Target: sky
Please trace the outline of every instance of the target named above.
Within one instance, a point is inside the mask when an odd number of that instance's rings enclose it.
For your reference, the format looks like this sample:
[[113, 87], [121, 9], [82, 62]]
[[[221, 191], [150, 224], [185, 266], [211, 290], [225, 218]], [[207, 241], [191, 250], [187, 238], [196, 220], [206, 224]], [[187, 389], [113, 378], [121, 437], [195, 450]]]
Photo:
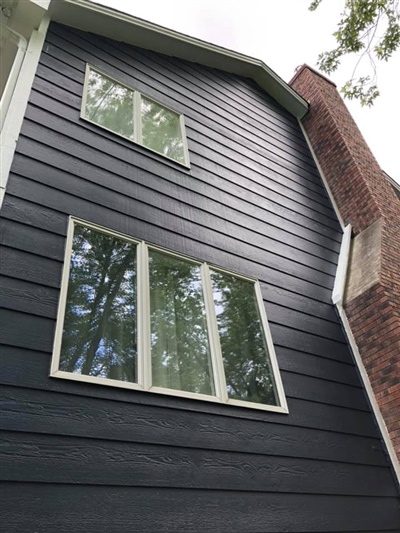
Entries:
[[[318, 54], [335, 46], [334, 32], [344, 5], [344, 0], [324, 0], [315, 12], [307, 10], [311, 0], [146, 0], [141, 2], [130, 0], [96, 0], [96, 2], [160, 25], [261, 60], [279, 75], [284, 81], [289, 82], [297, 66], [306, 63], [315, 68]], [[362, 107], [359, 102], [346, 100], [346, 104], [382, 169], [400, 184], [400, 50], [387, 62], [379, 62], [377, 71], [380, 96], [372, 108]], [[339, 88], [351, 77], [358, 58], [345, 59], [339, 70], [329, 77]], [[360, 68], [356, 73], [357, 78], [366, 73], [367, 64], [361, 63]]]

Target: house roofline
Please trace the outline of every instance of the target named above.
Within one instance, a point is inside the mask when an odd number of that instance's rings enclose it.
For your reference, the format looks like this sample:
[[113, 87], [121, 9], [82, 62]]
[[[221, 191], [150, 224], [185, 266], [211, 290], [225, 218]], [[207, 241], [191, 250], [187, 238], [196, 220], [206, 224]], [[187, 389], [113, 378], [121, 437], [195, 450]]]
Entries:
[[218, 69], [252, 79], [288, 111], [293, 115], [300, 119], [308, 112], [308, 103], [262, 61], [201, 40], [197, 39], [130, 15], [86, 0], [51, 0], [49, 11], [52, 20], [75, 28], [80, 30], [97, 34], [143, 48]]

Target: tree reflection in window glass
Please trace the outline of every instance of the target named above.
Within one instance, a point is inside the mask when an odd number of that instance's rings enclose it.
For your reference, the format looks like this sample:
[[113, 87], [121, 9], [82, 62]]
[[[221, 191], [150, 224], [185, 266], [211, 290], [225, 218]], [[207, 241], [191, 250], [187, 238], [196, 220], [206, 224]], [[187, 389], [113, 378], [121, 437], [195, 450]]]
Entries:
[[215, 307], [226, 380], [228, 398], [271, 405], [277, 405], [267, 345], [258, 309], [254, 284], [250, 282], [226, 273], [210, 270]]
[[99, 73], [91, 69], [88, 80], [85, 113], [85, 117], [94, 122], [119, 134], [134, 140], [134, 91]]
[[178, 114], [166, 108], [161, 105], [142, 96], [141, 101], [142, 137], [142, 141], [143, 145], [175, 160], [181, 163], [185, 163], [184, 150], [180, 122], [180, 118]]
[[73, 240], [64, 328], [60, 359], [60, 370], [104, 378], [132, 382], [136, 382], [137, 347], [136, 318], [136, 245], [122, 239], [105, 234], [90, 228], [76, 225]]
[[159, 387], [212, 395], [214, 391], [211, 362], [201, 276], [200, 266], [153, 250], [149, 250], [151, 345], [153, 385]]

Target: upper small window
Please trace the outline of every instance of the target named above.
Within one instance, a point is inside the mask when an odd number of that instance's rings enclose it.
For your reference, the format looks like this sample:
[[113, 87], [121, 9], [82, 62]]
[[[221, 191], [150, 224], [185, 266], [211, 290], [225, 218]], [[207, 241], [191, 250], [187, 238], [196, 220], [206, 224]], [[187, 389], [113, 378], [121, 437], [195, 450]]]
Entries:
[[83, 118], [146, 147], [181, 164], [188, 166], [189, 162], [185, 133], [183, 115], [176, 112], [153, 100], [133, 89], [117, 81], [88, 65], [86, 71], [84, 94], [81, 114]]
[[257, 281], [208, 264], [87, 223], [71, 219], [69, 231], [52, 370], [53, 376], [231, 404], [281, 412], [288, 412], [266, 318], [260, 288]]

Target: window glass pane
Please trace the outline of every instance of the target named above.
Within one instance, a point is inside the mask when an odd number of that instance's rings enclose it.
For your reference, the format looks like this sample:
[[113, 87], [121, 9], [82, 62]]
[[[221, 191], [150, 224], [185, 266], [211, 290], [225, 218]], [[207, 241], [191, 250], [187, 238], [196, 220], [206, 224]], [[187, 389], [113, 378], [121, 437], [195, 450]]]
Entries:
[[159, 104], [141, 96], [142, 141], [143, 145], [175, 160], [181, 163], [185, 163], [184, 151], [179, 114], [167, 109]]
[[216, 271], [210, 270], [215, 307], [227, 386], [228, 398], [271, 405], [277, 405], [274, 389], [274, 385], [265, 336], [259, 313], [254, 284], [250, 282], [234, 276]]
[[150, 250], [149, 255], [150, 284], [151, 344], [153, 386], [205, 394], [214, 394], [213, 379], [202, 285], [200, 266], [166, 254]]
[[60, 359], [60, 370], [74, 373], [132, 382], [136, 381], [137, 348], [136, 327], [136, 246], [132, 243], [76, 224], [73, 240], [63, 337]]
[[86, 118], [98, 124], [133, 140], [134, 138], [134, 91], [95, 71], [90, 68], [90, 72], [87, 87], [85, 114]]

